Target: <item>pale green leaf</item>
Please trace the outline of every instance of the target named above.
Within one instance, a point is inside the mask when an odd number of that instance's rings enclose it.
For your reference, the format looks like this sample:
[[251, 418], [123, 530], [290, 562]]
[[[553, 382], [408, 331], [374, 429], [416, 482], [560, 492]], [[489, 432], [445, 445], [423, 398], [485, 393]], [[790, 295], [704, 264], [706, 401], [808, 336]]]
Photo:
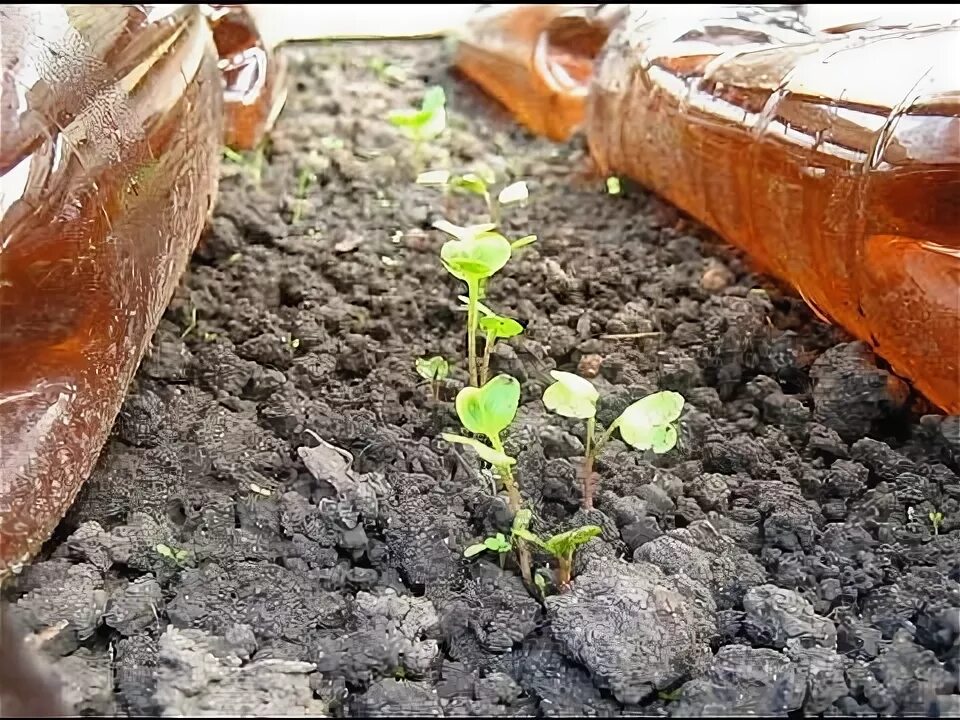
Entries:
[[461, 422], [470, 432], [495, 438], [512, 423], [518, 408], [520, 396], [520, 384], [515, 378], [501, 373], [481, 387], [464, 387], [458, 394], [456, 400], [456, 409]]
[[618, 177], [612, 176], [607, 178], [606, 183], [607, 192], [612, 195], [620, 194], [621, 190], [621, 183]]
[[680, 416], [685, 403], [683, 396], [677, 392], [669, 391], [661, 391], [645, 397], [629, 406], [622, 415], [622, 422], [634, 425], [661, 425], [676, 421]]
[[511, 247], [515, 250], [532, 244], [536, 242], [538, 238], [537, 235], [527, 235], [516, 240], [511, 243]]
[[509, 185], [501, 190], [498, 196], [498, 202], [503, 205], [510, 204], [527, 200], [529, 196], [527, 185], [525, 181], [519, 181]]
[[464, 552], [464, 557], [472, 557], [481, 553], [488, 549], [485, 543], [470, 545]]
[[544, 544], [546, 550], [557, 557], [570, 556], [577, 547], [600, 535], [603, 531], [600, 527], [593, 525], [588, 525], [558, 534], [551, 537]]
[[433, 170], [424, 172], [419, 174], [416, 179], [416, 184], [427, 185], [446, 185], [450, 178], [450, 172], [446, 170]]
[[481, 224], [466, 226], [458, 226], [444, 219], [434, 221], [433, 227], [451, 236], [463, 241], [471, 240], [484, 233], [490, 232], [496, 228], [496, 225], [492, 223]]
[[517, 336], [523, 332], [524, 328], [520, 323], [511, 318], [494, 315], [489, 315], [480, 319], [479, 323], [481, 328], [489, 335], [492, 334], [495, 339], [506, 339]]
[[599, 393], [590, 381], [577, 375], [561, 371], [551, 371], [551, 376], [557, 381], [545, 390], [542, 400], [547, 409], [565, 417], [584, 419], [588, 419], [595, 416]]
[[456, 188], [472, 193], [479, 196], [485, 196], [487, 192], [487, 185], [481, 177], [474, 173], [467, 173], [459, 177], [455, 177], [450, 184]]
[[444, 106], [446, 101], [445, 92], [441, 86], [431, 86], [425, 93], [421, 108], [422, 111], [430, 112], [438, 109]]
[[418, 358], [415, 362], [416, 369], [419, 375], [424, 378], [431, 381], [442, 380], [447, 377], [449, 370], [449, 364], [442, 356], [436, 356], [431, 358]]
[[448, 433], [442, 433], [443, 439], [449, 442], [464, 445], [473, 448], [482, 460], [497, 468], [510, 466], [516, 463], [515, 459], [503, 453], [497, 451], [480, 441], [475, 439]]

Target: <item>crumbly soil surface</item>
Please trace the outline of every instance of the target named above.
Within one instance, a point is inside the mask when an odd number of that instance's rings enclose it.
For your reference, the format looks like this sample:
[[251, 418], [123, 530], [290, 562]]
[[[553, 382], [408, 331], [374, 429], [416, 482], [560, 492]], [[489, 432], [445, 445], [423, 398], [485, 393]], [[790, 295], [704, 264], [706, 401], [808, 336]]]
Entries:
[[[136, 379], [98, 468], [48, 547], [12, 588], [15, 613], [44, 639], [43, 650], [61, 673], [76, 711], [91, 714], [305, 713], [338, 716], [436, 716], [812, 714], [960, 714], [957, 682], [960, 617], [960, 423], [934, 414], [859, 344], [815, 318], [799, 299], [748, 267], [742, 256], [674, 209], [634, 185], [613, 196], [590, 170], [581, 140], [559, 145], [532, 137], [453, 71], [443, 43], [327, 43], [292, 48], [291, 97], [261, 162], [226, 164], [216, 213]], [[461, 431], [451, 402], [465, 382], [463, 288], [440, 266], [437, 221], [482, 222], [483, 203], [415, 185], [413, 146], [383, 119], [392, 108], [412, 107], [437, 82], [448, 92], [449, 132], [423, 149], [424, 166], [466, 171], [485, 164], [505, 180], [528, 179], [531, 200], [506, 214], [509, 235], [538, 234], [488, 287], [488, 305], [525, 323], [525, 333], [498, 346], [492, 366], [522, 381], [522, 406], [507, 440], [524, 496], [542, 536], [591, 522], [604, 532], [578, 552], [572, 586], [538, 600], [523, 586], [514, 563], [487, 554], [464, 560], [464, 548], [511, 525], [505, 496], [471, 451], [444, 443], [440, 433]], [[660, 457], [611, 442], [600, 461], [596, 510], [579, 509], [583, 424], [547, 414], [540, 400], [552, 369], [589, 373], [601, 394], [599, 421], [606, 425], [629, 403], [657, 389], [675, 389], [686, 396], [678, 449]], [[438, 403], [414, 370], [414, 358], [438, 354], [455, 362]], [[348, 463], [319, 440], [351, 454]]]

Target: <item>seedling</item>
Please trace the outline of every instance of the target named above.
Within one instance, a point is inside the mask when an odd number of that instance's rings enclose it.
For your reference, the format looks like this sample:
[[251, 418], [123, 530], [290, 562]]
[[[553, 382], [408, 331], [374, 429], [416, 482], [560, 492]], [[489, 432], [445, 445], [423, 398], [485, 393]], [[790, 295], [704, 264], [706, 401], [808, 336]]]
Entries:
[[306, 205], [306, 200], [307, 192], [311, 184], [315, 183], [317, 179], [317, 175], [307, 168], [303, 168], [300, 172], [298, 176], [297, 190], [294, 202], [294, 207], [292, 217], [292, 223], [297, 224], [300, 220], [304, 209]]
[[684, 405], [684, 398], [678, 392], [664, 391], [652, 394], [630, 405], [606, 430], [598, 439], [596, 435], [596, 404], [599, 398], [599, 393], [590, 381], [575, 374], [559, 371], [550, 371], [556, 382], [546, 388], [542, 400], [547, 409], [566, 417], [586, 420], [585, 459], [583, 469], [583, 507], [590, 510], [593, 506], [593, 468], [595, 461], [615, 430], [619, 429], [621, 438], [630, 445], [639, 450], [651, 450], [659, 454], [669, 452], [676, 444], [679, 437], [674, 423], [679, 419]]
[[443, 192], [458, 192], [475, 195], [482, 198], [486, 205], [491, 223], [498, 226], [501, 222], [503, 206], [526, 201], [530, 195], [525, 181], [518, 181], [505, 186], [494, 195], [492, 188], [496, 181], [495, 176], [487, 170], [466, 173], [462, 175], [455, 175], [445, 170], [434, 170], [422, 173], [417, 178], [418, 184], [443, 188]]
[[442, 87], [434, 86], [426, 91], [419, 110], [400, 110], [392, 111], [388, 116], [388, 120], [413, 140], [415, 158], [419, 164], [423, 143], [440, 135], [446, 128], [445, 92]]
[[499, 316], [492, 313], [486, 314], [479, 321], [480, 327], [485, 333], [485, 344], [480, 371], [480, 384], [485, 383], [488, 376], [490, 361], [493, 349], [498, 339], [509, 339], [522, 333], [524, 329], [522, 325], [512, 318]]
[[449, 375], [449, 364], [442, 356], [435, 356], [431, 358], [418, 358], [415, 362], [416, 369], [419, 375], [430, 382], [434, 401], [439, 401], [439, 395], [440, 383]]
[[506, 238], [492, 230], [493, 226], [488, 224], [465, 227], [456, 226], [446, 221], [437, 221], [433, 226], [456, 238], [445, 243], [441, 249], [441, 261], [450, 274], [466, 283], [468, 288], [467, 338], [468, 348], [468, 367], [470, 382], [475, 387], [479, 385], [479, 379], [476, 352], [476, 336], [479, 325], [479, 314], [478, 305], [481, 294], [481, 283], [488, 279], [505, 266], [511, 255], [511, 247]]
[[262, 179], [263, 166], [265, 161], [265, 147], [262, 143], [255, 151], [241, 153], [229, 147], [224, 147], [222, 151], [223, 158], [230, 163], [237, 166], [251, 178], [257, 186], [259, 185]]
[[445, 433], [443, 437], [448, 441], [472, 447], [482, 459], [492, 465], [497, 471], [509, 495], [511, 508], [515, 513], [519, 510], [522, 501], [512, 474], [512, 466], [517, 461], [505, 453], [501, 435], [514, 420], [519, 405], [520, 393], [520, 384], [515, 378], [500, 374], [481, 387], [465, 387], [458, 393], [455, 404], [458, 416], [462, 424], [469, 432], [486, 438], [490, 445], [479, 440]]
[[936, 511], [932, 511], [928, 514], [928, 518], [930, 522], [935, 536], [939, 535], [939, 530], [942, 525], [943, 520], [943, 516], [942, 512]]
[[556, 584], [562, 591], [568, 587], [572, 579], [573, 561], [576, 548], [601, 534], [601, 528], [593, 525], [587, 525], [555, 535], [544, 541], [526, 528], [513, 528], [516, 536], [537, 546], [554, 557], [557, 561]]
[[506, 538], [502, 533], [497, 533], [495, 536], [487, 537], [483, 542], [469, 546], [464, 552], [464, 556], [469, 558], [488, 550], [499, 554], [501, 569], [504, 565], [506, 554], [510, 552], [513, 548], [512, 544]]
[[164, 544], [159, 544], [155, 546], [155, 551], [161, 556], [181, 567], [185, 566], [189, 560], [190, 554], [188, 550], [184, 549], [176, 549]]

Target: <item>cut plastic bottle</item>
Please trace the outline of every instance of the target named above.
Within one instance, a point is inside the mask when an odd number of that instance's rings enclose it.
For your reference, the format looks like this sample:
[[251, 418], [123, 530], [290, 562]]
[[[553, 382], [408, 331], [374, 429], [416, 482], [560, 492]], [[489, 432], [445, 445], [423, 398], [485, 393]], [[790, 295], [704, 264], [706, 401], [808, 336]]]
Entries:
[[852, 23], [827, 33], [806, 27], [795, 13], [742, 6], [603, 6], [596, 10], [567, 6], [492, 7], [461, 34], [457, 62], [460, 70], [505, 105], [531, 130], [560, 140], [582, 130], [600, 172], [631, 178], [690, 214], [749, 255], [761, 269], [791, 285], [820, 316], [870, 344], [881, 358], [943, 410], [960, 414], [960, 26], [956, 21], [920, 26], [887, 27]]
[[32, 556], [52, 532], [93, 467], [117, 415], [128, 386], [195, 247], [215, 198], [220, 156], [224, 140], [244, 149], [254, 145], [276, 115], [282, 67], [270, 61], [242, 9], [224, 6], [6, 6], [0, 9], [0, 48], [3, 70], [0, 92], [0, 212], [0, 579]]

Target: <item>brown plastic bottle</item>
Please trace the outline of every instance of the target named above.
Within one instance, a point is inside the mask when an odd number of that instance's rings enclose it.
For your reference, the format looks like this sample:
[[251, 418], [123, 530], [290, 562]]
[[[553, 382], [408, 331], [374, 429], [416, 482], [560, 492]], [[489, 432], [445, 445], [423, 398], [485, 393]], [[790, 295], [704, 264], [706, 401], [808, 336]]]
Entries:
[[600, 12], [569, 6], [520, 7], [481, 14], [460, 38], [458, 67], [510, 109], [531, 129], [559, 140], [582, 128], [600, 171], [632, 178], [672, 202], [748, 253], [764, 270], [792, 285], [816, 312], [868, 343], [901, 375], [946, 412], [960, 413], [960, 24], [919, 27], [851, 27], [820, 33], [803, 26], [794, 14], [741, 6], [687, 9], [680, 6], [603, 6]]
[[244, 11], [235, 6], [34, 5], [0, 7], [2, 82], [0, 89], [0, 420], [0, 579], [32, 556], [60, 520], [95, 463], [130, 382], [198, 240], [215, 197], [221, 148], [225, 139], [243, 149], [255, 143], [276, 113], [280, 66], [270, 62]]

